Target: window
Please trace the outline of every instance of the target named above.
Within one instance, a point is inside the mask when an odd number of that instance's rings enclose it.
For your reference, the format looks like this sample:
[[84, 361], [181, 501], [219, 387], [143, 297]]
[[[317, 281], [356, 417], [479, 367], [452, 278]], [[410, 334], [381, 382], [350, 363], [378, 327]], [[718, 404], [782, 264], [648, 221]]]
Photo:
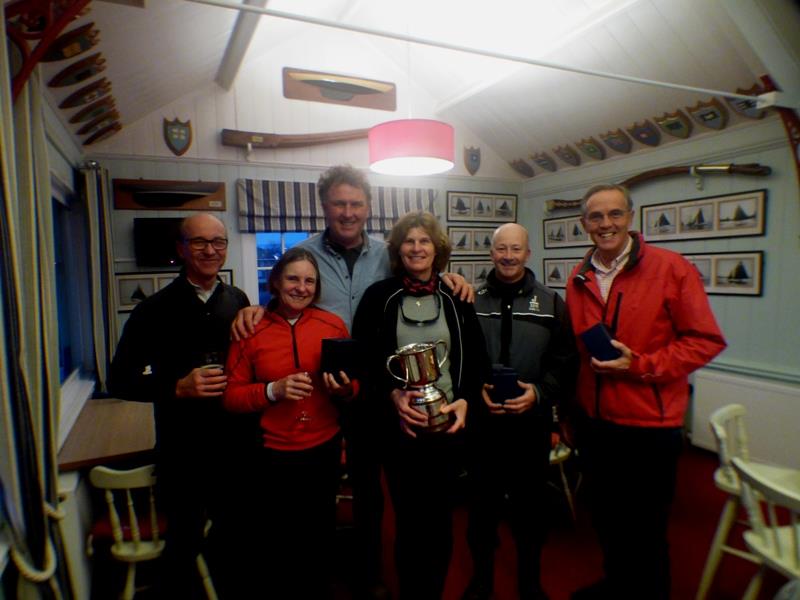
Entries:
[[92, 352], [89, 277], [88, 267], [89, 259], [85, 242], [86, 236], [86, 215], [80, 203], [72, 198], [66, 199], [53, 198], [53, 229], [55, 252], [55, 281], [58, 324], [59, 366], [60, 380], [62, 384], [74, 372], [80, 369], [91, 370]]
[[259, 304], [265, 305], [271, 297], [268, 287], [268, 281], [272, 268], [286, 250], [294, 246], [309, 237], [309, 232], [266, 232], [256, 234], [257, 271], [258, 279]]

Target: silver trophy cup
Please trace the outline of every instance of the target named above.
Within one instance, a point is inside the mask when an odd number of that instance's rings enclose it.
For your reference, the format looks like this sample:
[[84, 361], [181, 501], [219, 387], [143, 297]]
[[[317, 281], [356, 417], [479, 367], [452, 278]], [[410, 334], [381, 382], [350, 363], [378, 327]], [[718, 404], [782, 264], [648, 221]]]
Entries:
[[[446, 394], [435, 385], [441, 375], [441, 368], [447, 358], [448, 352], [448, 345], [443, 339], [432, 343], [427, 342], [410, 344], [397, 349], [396, 353], [387, 359], [386, 368], [390, 375], [404, 383], [406, 388], [423, 393], [422, 397], [416, 397], [411, 400], [411, 406], [428, 416], [428, 425], [421, 429], [426, 432], [437, 432], [449, 428], [452, 415], [441, 413], [441, 409], [448, 404]], [[393, 361], [397, 361], [400, 365], [403, 376], [398, 376], [392, 369]], [[444, 349], [441, 360], [437, 355], [437, 348], [441, 345]]]

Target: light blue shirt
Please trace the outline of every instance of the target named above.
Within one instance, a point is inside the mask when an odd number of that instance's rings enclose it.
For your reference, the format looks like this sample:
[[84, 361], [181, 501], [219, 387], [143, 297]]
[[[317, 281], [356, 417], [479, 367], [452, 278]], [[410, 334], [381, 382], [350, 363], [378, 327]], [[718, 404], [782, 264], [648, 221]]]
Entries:
[[349, 273], [346, 261], [324, 240], [324, 232], [315, 235], [298, 244], [311, 252], [317, 260], [320, 272], [321, 286], [321, 299], [316, 305], [341, 317], [350, 332], [354, 315], [363, 294], [370, 285], [391, 276], [390, 264], [386, 242], [380, 238], [365, 235], [361, 252], [354, 265], [352, 279]]

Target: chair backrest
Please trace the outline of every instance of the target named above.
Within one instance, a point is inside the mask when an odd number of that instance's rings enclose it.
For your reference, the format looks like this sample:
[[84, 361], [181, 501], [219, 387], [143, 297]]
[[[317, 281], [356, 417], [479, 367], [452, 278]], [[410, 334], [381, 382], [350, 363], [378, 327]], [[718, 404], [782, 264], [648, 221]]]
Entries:
[[[732, 457], [732, 465], [742, 485], [742, 500], [747, 510], [752, 529], [760, 539], [759, 546], [770, 555], [763, 557], [772, 564], [776, 562], [791, 571], [793, 576], [800, 576], [800, 490], [789, 488], [771, 479], [754, 465], [738, 457]], [[779, 514], [784, 511], [775, 509], [782, 506], [788, 513], [788, 519], [779, 520]], [[762, 511], [762, 501], [765, 507]]]
[[[146, 539], [157, 544], [160, 536], [159, 523], [154, 492], [156, 480], [154, 465], [150, 465], [128, 470], [117, 470], [102, 466], [95, 467], [90, 471], [89, 478], [93, 486], [104, 490], [105, 499], [108, 507], [114, 545], [121, 546], [125, 541], [125, 533], [123, 529], [123, 521], [130, 529], [130, 542], [137, 548], [142, 541], [142, 522], [137, 514], [137, 507], [134, 501], [134, 490], [144, 490], [146, 509], [148, 513], [149, 531]], [[119, 496], [127, 517], [120, 518], [118, 499]]]
[[746, 461], [749, 460], [748, 440], [744, 419], [746, 414], [746, 408], [740, 404], [730, 404], [716, 410], [709, 416], [710, 426], [716, 442], [721, 468], [722, 476], [731, 487], [738, 487], [738, 480], [731, 463], [732, 457], [739, 457]]

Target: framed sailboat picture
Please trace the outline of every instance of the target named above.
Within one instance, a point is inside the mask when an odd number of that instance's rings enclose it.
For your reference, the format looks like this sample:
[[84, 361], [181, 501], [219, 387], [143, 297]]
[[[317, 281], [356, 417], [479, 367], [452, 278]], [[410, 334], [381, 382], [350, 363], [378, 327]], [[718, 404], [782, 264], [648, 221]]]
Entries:
[[756, 296], [762, 295], [763, 270], [763, 251], [753, 251], [751, 252], [731, 252], [692, 254], [684, 255], [697, 269], [703, 282], [706, 293], [718, 295], [733, 295]]
[[489, 227], [451, 226], [447, 228], [451, 244], [453, 256], [482, 256], [488, 259], [491, 248], [491, 241], [495, 228]]
[[584, 228], [579, 217], [574, 216], [565, 218], [543, 219], [543, 237], [545, 249], [567, 247], [574, 247], [591, 246], [592, 242]]
[[581, 261], [581, 257], [561, 257], [557, 258], [547, 258], [543, 259], [543, 276], [540, 280], [548, 287], [561, 289], [566, 287], [568, 278], [574, 269]]
[[447, 221], [479, 221], [487, 223], [497, 223], [516, 222], [517, 214], [517, 196], [512, 194], [501, 194], [447, 191]]
[[756, 190], [729, 195], [718, 196], [644, 206], [641, 209], [641, 228], [647, 241], [662, 241], [763, 235], [765, 231], [766, 190]]

